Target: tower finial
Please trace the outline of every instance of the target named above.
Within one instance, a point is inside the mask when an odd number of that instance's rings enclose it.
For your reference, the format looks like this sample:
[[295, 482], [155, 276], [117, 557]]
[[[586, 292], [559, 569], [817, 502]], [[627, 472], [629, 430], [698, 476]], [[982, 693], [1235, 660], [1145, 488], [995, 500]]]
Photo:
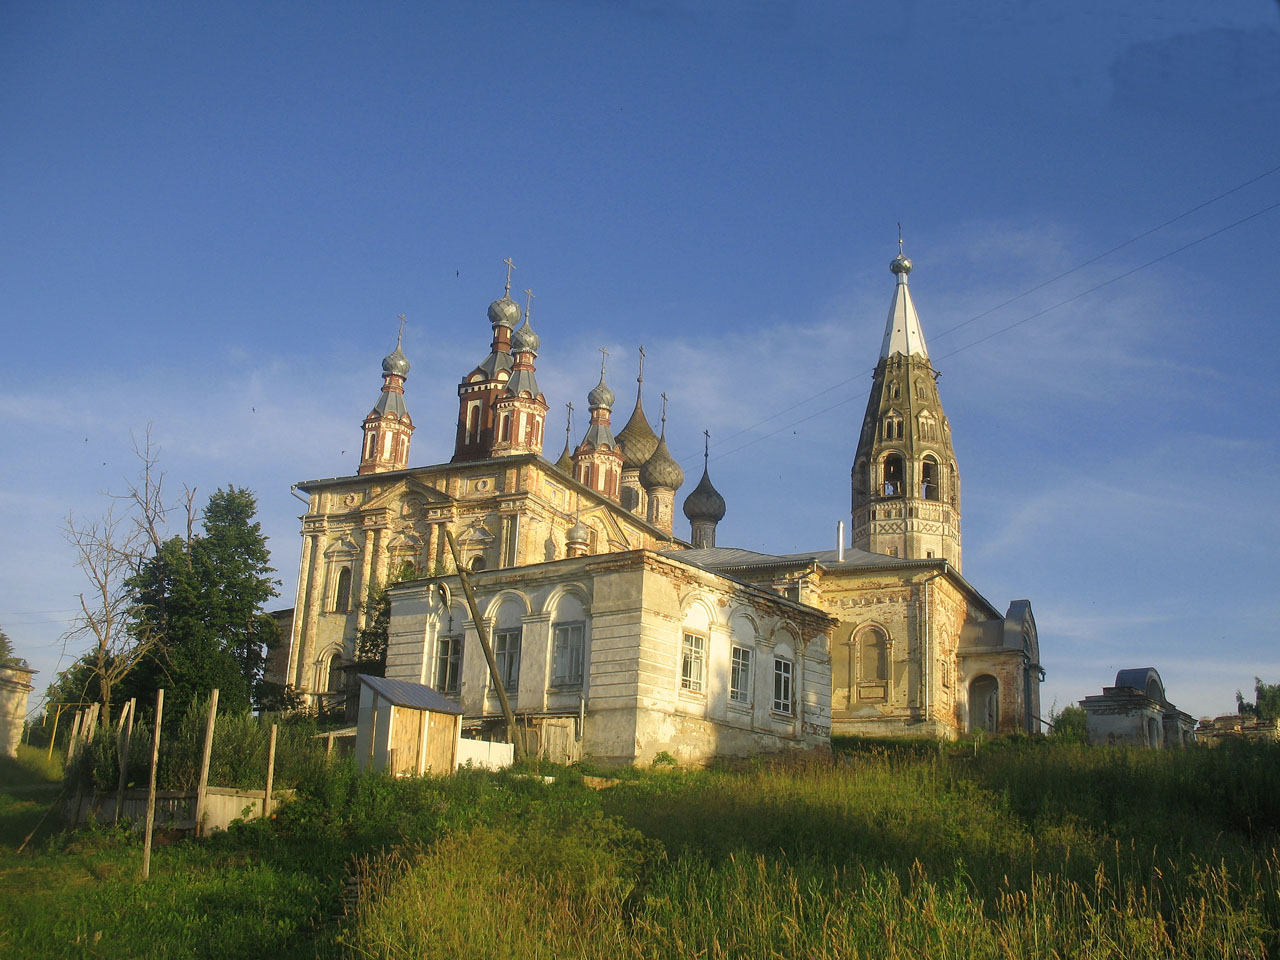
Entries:
[[503, 261], [507, 266], [507, 271], [506, 284], [504, 293], [504, 297], [509, 297], [511, 282], [511, 273], [514, 268], [512, 258], [508, 257]]
[[639, 355], [639, 373], [637, 379], [638, 384], [643, 382], [643, 370], [645, 357], [644, 346], [640, 345], [638, 349]]
[[398, 315], [400, 322], [397, 339], [397, 349], [400, 349], [402, 341], [402, 337], [404, 326], [406, 322], [406, 316], [402, 313]]
[[605, 373], [607, 358], [609, 354], [606, 348], [602, 347], [598, 349], [602, 355], [601, 378], [603, 380]]
[[567, 411], [566, 444], [568, 444], [572, 433], [572, 416], [574, 409], [572, 402], [566, 403]]
[[528, 321], [531, 313], [531, 304], [535, 296], [529, 288], [524, 290], [526, 297], [525, 320]]
[[897, 223], [898, 229], [899, 257], [904, 255], [903, 245], [902, 226], [900, 221]]
[[660, 394], [662, 400], [661, 417], [661, 425], [660, 436], [665, 436], [666, 409], [668, 400], [667, 394], [664, 392]]
[[709, 462], [709, 430], [704, 429], [704, 470], [706, 470]]

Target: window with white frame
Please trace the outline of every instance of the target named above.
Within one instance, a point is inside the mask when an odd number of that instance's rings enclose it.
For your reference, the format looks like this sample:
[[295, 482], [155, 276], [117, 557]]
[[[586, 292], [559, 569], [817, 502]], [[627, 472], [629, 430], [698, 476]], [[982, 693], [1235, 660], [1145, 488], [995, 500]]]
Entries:
[[348, 566], [344, 566], [338, 572], [332, 610], [338, 613], [348, 613], [350, 609], [352, 586], [352, 569]]
[[730, 686], [729, 697], [731, 701], [743, 704], [750, 704], [751, 676], [751, 650], [744, 647], [734, 646], [732, 650]]
[[794, 711], [794, 665], [791, 660], [781, 657], [775, 657], [774, 664], [774, 688], [773, 711], [780, 714], [792, 715]]
[[681, 688], [693, 692], [702, 692], [704, 688], [705, 646], [706, 642], [704, 637], [687, 633], [683, 635], [681, 670]]
[[445, 636], [438, 639], [435, 669], [435, 690], [446, 693], [457, 693], [459, 689], [463, 638], [459, 636]]
[[584, 670], [584, 622], [568, 622], [555, 624], [553, 628], [552, 686], [569, 686], [582, 685]]
[[518, 688], [521, 646], [521, 629], [496, 630], [494, 644], [494, 652], [500, 680], [504, 689], [510, 693]]

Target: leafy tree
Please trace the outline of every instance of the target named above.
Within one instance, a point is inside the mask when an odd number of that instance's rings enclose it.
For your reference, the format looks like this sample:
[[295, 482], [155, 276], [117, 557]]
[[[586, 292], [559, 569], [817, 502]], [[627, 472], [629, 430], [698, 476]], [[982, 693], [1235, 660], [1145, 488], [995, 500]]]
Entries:
[[266, 649], [277, 642], [277, 626], [262, 606], [277, 593], [262, 525], [255, 521], [256, 499], [250, 491], [232, 486], [212, 494], [203, 514], [202, 533], [164, 540], [156, 554], [131, 581], [139, 611], [139, 629], [155, 632], [162, 640], [130, 679], [131, 692], [142, 696], [162, 685], [176, 706], [207, 695], [214, 687], [220, 689], [220, 702], [230, 710], [249, 710], [264, 665]]
[[1252, 703], [1245, 701], [1241, 692], [1237, 691], [1237, 699], [1238, 713], [1254, 717], [1260, 720], [1270, 720], [1280, 717], [1280, 683], [1274, 684], [1265, 683], [1259, 678], [1255, 677], [1255, 699]]
[[355, 659], [364, 674], [384, 675], [389, 637], [390, 599], [386, 587], [376, 589], [371, 589], [362, 607], [365, 615], [365, 626], [357, 633]]
[[1074, 743], [1087, 743], [1086, 721], [1087, 715], [1083, 707], [1076, 705], [1068, 705], [1061, 710], [1050, 713], [1050, 736], [1057, 740]]
[[24, 659], [16, 656], [12, 642], [2, 628], [0, 628], [0, 667], [5, 666], [15, 666], [26, 667], [28, 662]]

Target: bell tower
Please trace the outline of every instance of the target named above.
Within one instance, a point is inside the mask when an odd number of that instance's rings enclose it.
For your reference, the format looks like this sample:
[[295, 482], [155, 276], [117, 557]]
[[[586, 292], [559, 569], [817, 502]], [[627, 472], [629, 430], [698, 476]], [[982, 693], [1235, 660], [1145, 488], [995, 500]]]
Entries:
[[363, 422], [363, 441], [360, 464], [357, 471], [359, 475], [405, 469], [408, 464], [410, 439], [415, 428], [404, 402], [404, 384], [410, 368], [409, 362], [402, 350], [402, 338], [405, 319], [400, 315], [401, 326], [395, 350], [384, 358], [382, 366], [384, 381], [379, 399]]
[[936, 382], [939, 376], [932, 366], [907, 281], [913, 263], [904, 255], [899, 237], [899, 254], [889, 265], [897, 280], [852, 470], [852, 512], [853, 546], [872, 552], [911, 559], [944, 558], [961, 570], [960, 486], [949, 423], [940, 403]]

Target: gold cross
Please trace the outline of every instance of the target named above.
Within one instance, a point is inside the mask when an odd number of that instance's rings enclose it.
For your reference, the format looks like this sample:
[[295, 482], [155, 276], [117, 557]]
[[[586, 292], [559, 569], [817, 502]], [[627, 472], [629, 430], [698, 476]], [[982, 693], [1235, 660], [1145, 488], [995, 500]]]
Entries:
[[606, 348], [602, 347], [598, 349], [602, 354], [602, 361], [601, 374], [602, 380], [604, 376], [608, 353]]
[[512, 258], [508, 257], [503, 261], [507, 266], [506, 288], [503, 296], [509, 296], [511, 279], [511, 273], [514, 268]]
[[643, 345], [639, 345], [639, 374], [637, 378], [638, 383], [643, 381], [643, 369], [645, 357], [645, 353]]

